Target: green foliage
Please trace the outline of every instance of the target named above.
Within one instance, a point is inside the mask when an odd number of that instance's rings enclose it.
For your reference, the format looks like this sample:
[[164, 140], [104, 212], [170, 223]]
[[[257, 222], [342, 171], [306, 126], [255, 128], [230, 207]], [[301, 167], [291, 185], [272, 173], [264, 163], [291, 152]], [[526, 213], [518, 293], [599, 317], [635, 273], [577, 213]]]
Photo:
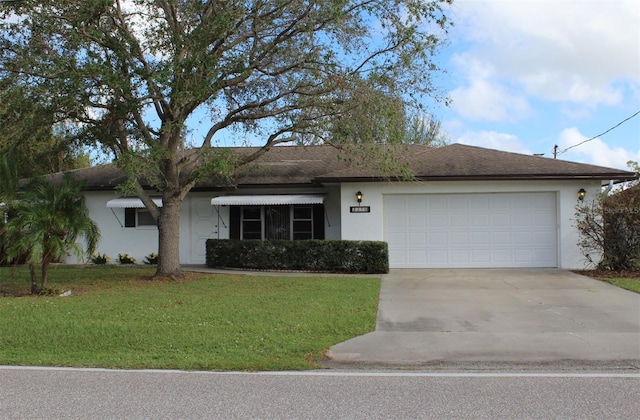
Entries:
[[632, 291], [636, 293], [640, 293], [640, 278], [618, 278], [615, 277], [611, 278], [604, 278], [603, 280], [616, 286], [624, 289]]
[[[314, 362], [322, 359], [324, 350], [335, 344], [375, 330], [380, 278], [335, 277], [318, 275], [305, 277], [285, 276], [201, 275], [178, 281], [148, 282], [153, 270], [144, 266], [63, 266], [51, 268], [51, 282], [58, 290], [74, 290], [70, 297], [0, 297], [0, 365], [69, 366], [135, 369], [234, 370], [297, 370], [318, 368]], [[10, 268], [0, 268], [0, 296], [9, 289], [23, 285], [30, 274], [20, 266], [13, 280], [9, 279]]]
[[640, 187], [635, 187], [607, 196], [601, 196], [591, 202], [580, 204], [576, 207], [576, 226], [580, 234], [580, 240], [579, 245], [587, 259], [599, 268], [618, 271], [623, 270], [637, 270], [640, 265]]
[[264, 241], [258, 240], [223, 240], [209, 239], [206, 244], [207, 254], [207, 267], [218, 267], [266, 270], [272, 269], [283, 270], [300, 270], [343, 273], [388, 273], [389, 269], [388, 254], [388, 247], [386, 242], [371, 241], [352, 241], [306, 240], [295, 241], [281, 240]]
[[157, 265], [158, 261], [158, 254], [156, 253], [151, 253], [145, 257], [144, 264], [149, 265]]
[[122, 265], [134, 264], [136, 263], [136, 259], [132, 257], [125, 253], [126, 254], [118, 254], [118, 263]]
[[[25, 189], [17, 201], [7, 203], [9, 217], [4, 232], [7, 258], [11, 259], [26, 255], [32, 276], [32, 291], [38, 291], [35, 267], [41, 265], [41, 288], [46, 287], [49, 264], [66, 258], [67, 252], [73, 252], [78, 258], [93, 254], [100, 236], [97, 225], [89, 216], [81, 191], [81, 185], [74, 181], [71, 175], [65, 174], [59, 186], [40, 178], [34, 179]], [[77, 242], [83, 239], [88, 248], [84, 251]]]
[[630, 160], [630, 161], [626, 162], [630, 169], [636, 173], [636, 180], [633, 181], [628, 184], [631, 186], [640, 185], [640, 165], [638, 162]]
[[90, 260], [92, 264], [100, 265], [104, 265], [110, 262], [110, 257], [103, 253], [104, 254], [96, 254], [92, 255]]
[[[419, 110], [426, 99], [443, 99], [430, 78], [437, 69], [432, 60], [450, 25], [447, 15], [451, 0], [375, 0], [364, 2], [356, 0], [304, 2], [276, 1], [134, 1], [121, 8], [120, 2], [75, 0], [48, 2], [25, 0], [0, 7], [0, 69], [0, 85], [20, 87], [17, 97], [30, 98], [43, 110], [47, 123], [64, 121], [64, 131], [88, 144], [95, 144], [112, 154], [131, 179], [124, 189], [149, 198], [141, 184], [147, 184], [161, 192], [165, 203], [182, 199], [205, 176], [229, 179], [237, 167], [252, 162], [275, 145], [290, 142], [312, 143], [329, 142], [352, 154], [362, 153], [380, 160], [384, 168], [397, 164], [386, 149], [380, 154], [371, 145], [394, 144], [402, 140], [407, 109]], [[158, 274], [179, 272], [178, 240], [163, 231], [176, 232], [177, 217], [168, 214], [176, 207], [168, 205], [150, 210], [168, 223], [159, 223], [159, 249], [169, 253], [160, 259]], [[235, 161], [227, 154], [211, 153], [219, 139], [231, 130], [239, 138], [264, 139], [261, 147]], [[201, 135], [188, 136], [193, 115], [205, 115], [197, 124]], [[27, 132], [28, 124], [18, 123], [18, 131]]]
[[[56, 110], [45, 99], [33, 94], [27, 87], [20, 86], [12, 76], [6, 79], [0, 79], [0, 159], [8, 159], [13, 166], [11, 175], [16, 179], [44, 175], [49, 173], [90, 166], [90, 159], [83, 151], [80, 144], [62, 128], [62, 124], [56, 121]], [[2, 177], [6, 179], [7, 174], [3, 170]], [[4, 185], [0, 185], [1, 190]]]
[[446, 133], [443, 132], [440, 121], [429, 115], [415, 115], [409, 118], [405, 132], [403, 143], [414, 144], [422, 144], [434, 147], [441, 147], [449, 144], [450, 140]]

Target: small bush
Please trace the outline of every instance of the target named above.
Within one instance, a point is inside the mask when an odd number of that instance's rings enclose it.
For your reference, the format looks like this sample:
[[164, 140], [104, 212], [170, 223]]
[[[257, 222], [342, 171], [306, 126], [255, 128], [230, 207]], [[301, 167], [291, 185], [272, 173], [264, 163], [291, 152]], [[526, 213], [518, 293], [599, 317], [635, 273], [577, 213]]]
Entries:
[[110, 262], [110, 257], [105, 254], [95, 254], [90, 258], [91, 263], [98, 265], [104, 265]]
[[152, 253], [145, 257], [144, 264], [149, 265], [157, 265], [158, 263], [158, 254], [156, 253]]
[[136, 263], [136, 259], [132, 257], [131, 257], [127, 254], [118, 254], [118, 260], [119, 264], [124, 265], [130, 264], [134, 264]]

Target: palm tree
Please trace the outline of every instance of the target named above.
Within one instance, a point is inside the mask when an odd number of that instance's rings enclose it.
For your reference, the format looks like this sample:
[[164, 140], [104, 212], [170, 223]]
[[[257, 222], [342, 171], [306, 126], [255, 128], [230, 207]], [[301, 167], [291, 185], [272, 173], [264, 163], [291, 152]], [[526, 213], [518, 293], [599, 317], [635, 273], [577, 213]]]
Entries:
[[[88, 256], [94, 252], [100, 236], [98, 227], [89, 216], [81, 191], [81, 185], [74, 181], [70, 174], [65, 174], [60, 185], [55, 185], [42, 178], [35, 179], [26, 187], [19, 199], [10, 205], [10, 216], [5, 228], [9, 244], [7, 256], [13, 258], [26, 254], [28, 255], [27, 261], [31, 274], [31, 292], [38, 293], [46, 287], [50, 263], [63, 259], [69, 250], [79, 258], [83, 256], [83, 249], [76, 241], [83, 238], [87, 246], [85, 251]], [[41, 285], [37, 285], [36, 265], [41, 265]]]
[[18, 181], [17, 168], [14, 157], [9, 153], [4, 153], [0, 153], [0, 265], [8, 262], [6, 255], [6, 250], [7, 243], [5, 226], [8, 209], [8, 203], [13, 201]]

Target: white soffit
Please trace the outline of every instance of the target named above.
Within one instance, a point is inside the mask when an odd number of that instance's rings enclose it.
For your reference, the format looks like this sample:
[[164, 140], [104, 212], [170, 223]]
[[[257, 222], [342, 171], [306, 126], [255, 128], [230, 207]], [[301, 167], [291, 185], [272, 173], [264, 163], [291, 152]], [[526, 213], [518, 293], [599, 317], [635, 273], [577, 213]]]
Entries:
[[211, 200], [211, 204], [216, 206], [237, 205], [284, 205], [307, 204], [322, 204], [324, 200], [324, 195], [301, 194], [299, 195], [258, 195], [236, 196], [226, 196], [216, 197]]
[[[119, 198], [117, 199], [113, 199], [108, 201], [106, 206], [109, 208], [145, 208], [145, 207], [141, 199], [137, 198]], [[158, 198], [154, 198], [153, 201], [158, 207], [162, 207], [162, 199]]]

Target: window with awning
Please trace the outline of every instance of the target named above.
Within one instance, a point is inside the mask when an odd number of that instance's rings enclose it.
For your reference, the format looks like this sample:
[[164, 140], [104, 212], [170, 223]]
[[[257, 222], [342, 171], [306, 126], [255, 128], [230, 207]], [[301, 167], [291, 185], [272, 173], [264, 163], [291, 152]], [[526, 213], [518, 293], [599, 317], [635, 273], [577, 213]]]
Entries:
[[296, 195], [268, 195], [230, 196], [216, 197], [211, 202], [214, 206], [230, 206], [230, 239], [290, 240], [313, 239], [324, 239], [324, 195], [316, 194], [298, 194]]
[[[154, 219], [146, 209], [141, 199], [134, 197], [128, 197], [124, 198], [118, 198], [107, 201], [106, 207], [113, 209], [124, 209], [124, 225], [120, 225], [126, 228], [130, 228], [150, 226], [156, 226], [156, 223]], [[162, 198], [152, 198], [153, 202], [159, 207], [163, 206]], [[120, 220], [116, 214], [116, 217], [120, 223]]]

